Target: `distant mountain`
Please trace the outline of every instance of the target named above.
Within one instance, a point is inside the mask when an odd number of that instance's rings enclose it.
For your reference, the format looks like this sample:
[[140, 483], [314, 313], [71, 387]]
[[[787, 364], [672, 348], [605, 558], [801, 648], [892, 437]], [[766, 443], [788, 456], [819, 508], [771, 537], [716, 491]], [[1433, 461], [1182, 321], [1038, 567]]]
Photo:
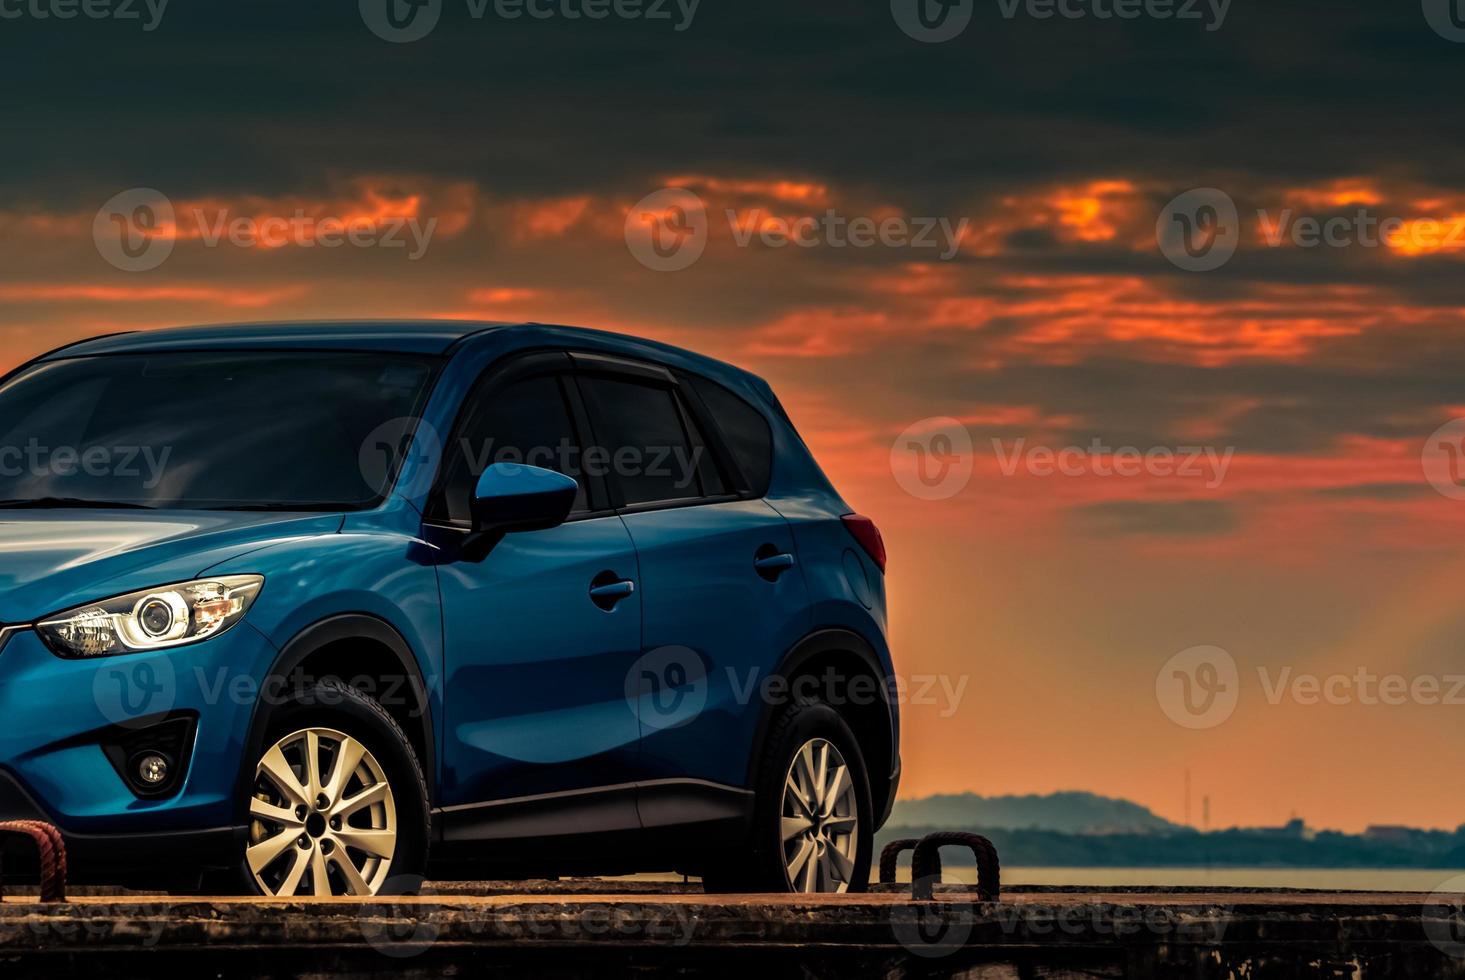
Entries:
[[1147, 808], [1133, 802], [1079, 791], [1066, 791], [1043, 796], [983, 796], [975, 794], [942, 795], [896, 802], [887, 831], [900, 827], [939, 827], [979, 831], [985, 829], [1042, 830], [1073, 834], [1166, 834], [1186, 829], [1159, 817]]

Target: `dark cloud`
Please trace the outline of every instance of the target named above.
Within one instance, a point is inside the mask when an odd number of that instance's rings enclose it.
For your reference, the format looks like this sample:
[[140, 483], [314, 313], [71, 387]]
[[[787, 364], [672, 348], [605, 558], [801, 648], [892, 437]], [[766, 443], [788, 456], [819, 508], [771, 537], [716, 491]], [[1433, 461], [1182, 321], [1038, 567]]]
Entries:
[[1323, 488], [1315, 492], [1320, 496], [1331, 499], [1387, 502], [1409, 500], [1428, 496], [1434, 492], [1427, 484], [1422, 481], [1418, 483], [1375, 483]]
[[7, 185], [63, 192], [80, 180], [129, 186], [145, 175], [170, 184], [267, 190], [356, 166], [470, 176], [505, 188], [625, 186], [653, 170], [778, 168], [899, 188], [913, 197], [949, 201], [998, 184], [1118, 171], [1194, 183], [1203, 175], [1232, 172], [1310, 179], [1393, 166], [1404, 150], [1418, 169], [1454, 182], [1465, 150], [1455, 92], [1465, 50], [1431, 33], [1416, 4], [1233, 3], [1221, 30], [1183, 21], [1003, 18], [998, 4], [982, 2], [967, 33], [945, 45], [919, 45], [897, 30], [885, 2], [789, 4], [784, 0], [702, 0], [687, 31], [664, 22], [470, 19], [464, 0], [447, 0], [439, 29], [417, 44], [388, 45], [364, 29], [355, 0], [261, 0], [243, 5], [173, 0], [156, 32], [112, 21], [6, 21], [0, 72], [7, 103]]

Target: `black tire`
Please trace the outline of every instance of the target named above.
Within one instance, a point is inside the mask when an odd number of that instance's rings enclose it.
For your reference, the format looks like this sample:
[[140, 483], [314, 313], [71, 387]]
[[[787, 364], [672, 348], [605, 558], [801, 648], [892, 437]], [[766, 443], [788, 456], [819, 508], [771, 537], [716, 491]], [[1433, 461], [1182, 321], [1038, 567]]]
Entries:
[[868, 887], [873, 848], [874, 823], [868, 776], [863, 756], [852, 730], [833, 707], [818, 701], [800, 697], [786, 706], [776, 718], [766, 737], [757, 772], [756, 799], [751, 836], [740, 853], [715, 856], [704, 870], [703, 885], [707, 893], [793, 892], [783, 860], [781, 825], [784, 782], [795, 753], [810, 739], [821, 738], [833, 744], [844, 758], [854, 784], [859, 818], [853, 876], [848, 885], [848, 892], [864, 892]]
[[[395, 802], [398, 835], [388, 875], [377, 894], [396, 895], [415, 893], [421, 886], [427, 865], [431, 826], [429, 795], [422, 769], [408, 738], [398, 724], [376, 700], [334, 678], [325, 678], [308, 691], [298, 692], [272, 713], [258, 751], [263, 752], [289, 734], [308, 728], [331, 728], [361, 742], [381, 765]], [[237, 873], [246, 895], [263, 893], [250, 872], [241, 847]], [[246, 784], [250, 786], [259, 759], [246, 759]], [[247, 822], [247, 800], [240, 805]]]

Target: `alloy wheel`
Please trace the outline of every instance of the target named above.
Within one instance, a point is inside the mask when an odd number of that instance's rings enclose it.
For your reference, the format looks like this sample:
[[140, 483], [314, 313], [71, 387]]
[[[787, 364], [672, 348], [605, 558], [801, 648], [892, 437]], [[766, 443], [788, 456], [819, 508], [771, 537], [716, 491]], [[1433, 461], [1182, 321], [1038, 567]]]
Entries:
[[859, 840], [858, 798], [848, 765], [836, 746], [821, 737], [809, 740], [795, 753], [786, 775], [781, 812], [781, 841], [785, 872], [790, 889], [797, 892], [845, 892], [851, 886]]
[[311, 728], [289, 734], [270, 747], [256, 767], [254, 792], [250, 800], [250, 832], [245, 854], [247, 866], [260, 890], [271, 896], [375, 895], [389, 876], [397, 839], [397, 815], [392, 791], [380, 762], [359, 741], [332, 729]]

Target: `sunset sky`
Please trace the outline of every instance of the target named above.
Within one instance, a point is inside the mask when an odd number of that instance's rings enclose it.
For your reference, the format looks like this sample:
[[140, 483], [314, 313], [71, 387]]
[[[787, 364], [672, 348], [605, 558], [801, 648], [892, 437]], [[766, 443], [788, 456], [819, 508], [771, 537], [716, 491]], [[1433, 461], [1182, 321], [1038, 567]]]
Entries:
[[[0, 182], [0, 360], [4, 367], [89, 334], [191, 323], [300, 318], [440, 317], [573, 323], [652, 336], [733, 361], [768, 378], [847, 501], [879, 522], [889, 546], [893, 641], [901, 674], [970, 678], [960, 700], [906, 708], [904, 795], [1088, 790], [1133, 799], [1179, 821], [1190, 769], [1195, 823], [1207, 794], [1213, 826], [1282, 823], [1294, 814], [1314, 825], [1356, 831], [1373, 822], [1453, 828], [1464, 821], [1465, 692], [1450, 704], [1271, 704], [1261, 676], [1397, 674], [1409, 679], [1465, 675], [1465, 503], [1432, 490], [1420, 461], [1434, 430], [1465, 412], [1465, 240], [1440, 242], [1420, 222], [1465, 230], [1464, 47], [1432, 31], [1417, 3], [1234, 2], [1219, 30], [1183, 20], [1010, 19], [984, 1], [960, 38], [930, 45], [903, 34], [886, 1], [703, 0], [684, 31], [668, 21], [474, 18], [454, 0], [425, 40], [393, 45], [367, 30], [355, 0], [174, 1], [154, 31], [123, 21], [0, 21], [4, 170]], [[845, 218], [967, 221], [950, 259], [934, 248], [739, 245], [733, 230], [832, 211]], [[1004, 474], [1013, 448], [1087, 446], [1209, 449], [1230, 461], [1223, 477]], [[208, 244], [215, 221], [293, 218], [437, 222], [420, 259], [397, 247]], [[1240, 209], [1239, 250], [1221, 269], [1186, 273], [1159, 252], [1155, 226], [1167, 202], [1193, 188], [1222, 189]], [[708, 206], [707, 251], [685, 271], [653, 272], [626, 247], [626, 218], [635, 203], [666, 186], [688, 189]], [[1157, 703], [1156, 675], [1173, 655], [1200, 644], [1224, 648], [1241, 672], [1236, 713], [1213, 729], [1182, 728]], [[177, 212], [173, 253], [156, 269], [131, 273], [108, 264], [92, 234], [102, 204], [133, 187], [161, 191]], [[924, 500], [903, 490], [891, 453], [901, 432], [930, 418], [958, 419], [973, 441], [971, 482], [948, 499]], [[1273, 245], [1268, 232], [1283, 215], [1351, 218], [1360, 210], [1399, 221], [1377, 244]]]

